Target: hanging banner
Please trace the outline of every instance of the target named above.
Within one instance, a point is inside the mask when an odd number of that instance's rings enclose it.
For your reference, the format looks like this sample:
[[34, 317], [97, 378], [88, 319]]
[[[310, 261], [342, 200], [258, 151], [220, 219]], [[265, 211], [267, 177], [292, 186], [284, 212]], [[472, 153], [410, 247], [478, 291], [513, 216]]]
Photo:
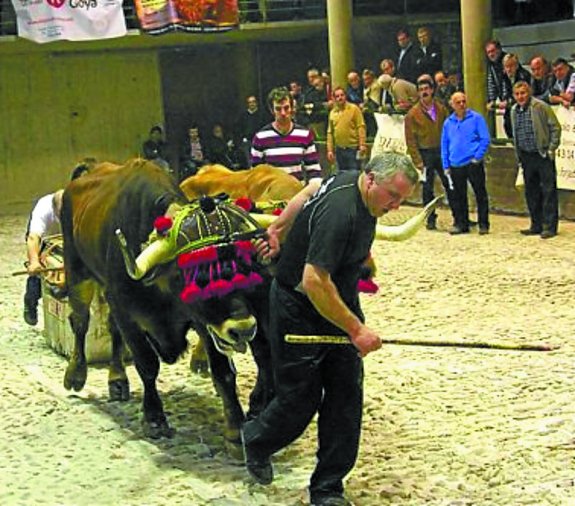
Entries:
[[374, 113], [377, 124], [377, 130], [371, 152], [371, 157], [381, 154], [382, 152], [393, 151], [403, 153], [407, 153], [407, 146], [405, 141], [404, 126], [404, 115], [398, 114], [391, 115], [380, 113]]
[[557, 187], [563, 189], [575, 190], [575, 111], [572, 109], [567, 109], [562, 106], [552, 107], [562, 128], [560, 145], [556, 151]]
[[226, 31], [239, 25], [238, 0], [134, 0], [138, 17], [142, 30], [153, 35], [157, 35], [173, 31], [202, 32], [213, 32]]
[[12, 0], [17, 19], [18, 36], [39, 43], [45, 43], [61, 40], [78, 41], [104, 39], [124, 36], [127, 32], [125, 19], [122, 7], [123, 0]]

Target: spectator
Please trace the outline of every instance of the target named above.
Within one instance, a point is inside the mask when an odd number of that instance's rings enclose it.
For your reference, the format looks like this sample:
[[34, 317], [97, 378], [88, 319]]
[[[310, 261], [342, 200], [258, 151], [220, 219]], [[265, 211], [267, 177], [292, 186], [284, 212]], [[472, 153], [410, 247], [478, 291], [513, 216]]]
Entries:
[[421, 53], [419, 63], [419, 73], [434, 75], [434, 73], [442, 69], [443, 66], [441, 46], [433, 40], [431, 31], [427, 26], [423, 26], [417, 29], [417, 36], [419, 41]]
[[448, 79], [444, 72], [440, 70], [434, 74], [435, 88], [435, 97], [440, 100], [443, 105], [452, 113], [450, 102], [451, 95], [456, 91], [448, 80]]
[[180, 162], [180, 181], [181, 181], [197, 173], [199, 168], [206, 163], [205, 153], [202, 141], [200, 137], [197, 125], [191, 125], [188, 130], [188, 137], [184, 145]]
[[441, 141], [442, 164], [448, 178], [452, 180], [453, 188], [451, 205], [455, 218], [455, 224], [449, 233], [453, 235], [469, 233], [469, 219], [467, 193], [467, 184], [470, 182], [476, 197], [479, 228], [479, 234], [484, 235], [489, 233], [489, 216], [488, 197], [486, 188], [485, 171], [483, 160], [490, 143], [490, 138], [486, 122], [480, 114], [467, 108], [465, 94], [461, 92], [455, 92], [451, 99], [453, 112], [445, 122], [443, 127]]
[[419, 61], [421, 58], [421, 52], [419, 48], [414, 45], [407, 29], [403, 28], [397, 32], [398, 53], [396, 59], [396, 77], [409, 81], [413, 84], [419, 75]]
[[361, 108], [364, 114], [364, 119], [366, 123], [367, 133], [368, 137], [373, 137], [377, 131], [377, 126], [374, 113], [381, 111], [382, 105], [382, 99], [383, 91], [376, 79], [375, 73], [369, 69], [364, 69], [362, 72], [362, 76], [364, 92], [364, 100]]
[[346, 89], [347, 101], [354, 104], [360, 106], [363, 102], [364, 97], [363, 96], [363, 84], [359, 75], [356, 71], [352, 71], [348, 73], [347, 78], [348, 85]]
[[510, 114], [511, 108], [514, 103], [513, 90], [513, 85], [520, 81], [529, 82], [532, 75], [520, 65], [518, 58], [515, 54], [507, 53], [503, 59], [504, 76], [503, 83], [503, 93], [502, 100], [498, 103], [498, 108], [504, 115], [504, 128], [508, 138], [512, 138], [513, 134], [512, 130]]
[[569, 88], [574, 74], [574, 69], [565, 59], [560, 57], [555, 59], [552, 64], [554, 79], [550, 90], [549, 101], [551, 105], [561, 105], [565, 107], [569, 107], [573, 101], [574, 96], [573, 89], [570, 92]]
[[327, 128], [327, 119], [329, 111], [329, 98], [326, 91], [325, 84], [325, 80], [321, 75], [314, 78], [313, 83], [313, 88], [306, 93], [304, 101], [304, 109], [309, 118], [309, 126], [313, 131], [316, 137], [325, 139]]
[[406, 80], [389, 76], [384, 74], [378, 77], [377, 81], [382, 90], [386, 90], [391, 94], [392, 100], [392, 109], [396, 111], [406, 112], [411, 108], [418, 98], [416, 85]]
[[456, 69], [451, 69], [448, 74], [447, 78], [449, 83], [454, 91], [459, 91], [464, 92], [464, 84], [462, 74], [460, 70]]
[[[380, 62], [380, 68], [383, 75], [388, 75], [395, 78], [395, 65], [392, 59], [385, 59]], [[386, 89], [382, 89], [382, 94], [381, 103], [383, 108], [387, 110], [393, 110], [393, 98], [390, 92]]]
[[212, 129], [211, 136], [207, 139], [206, 146], [206, 159], [212, 164], [219, 164], [231, 169], [237, 169], [238, 165], [233, 160], [234, 156], [233, 151], [234, 144], [232, 140], [224, 135], [223, 127], [219, 124], [214, 124]]
[[[318, 448], [316, 465], [309, 485], [310, 503], [317, 506], [345, 506], [343, 478], [353, 469], [359, 449], [363, 403], [363, 366], [361, 357], [381, 347], [381, 337], [364, 324], [357, 288], [362, 263], [368, 255], [374, 235], [377, 218], [394, 209], [412, 192], [417, 180], [417, 174], [408, 156], [392, 153], [385, 153], [373, 158], [366, 167], [366, 172], [342, 172], [326, 180], [298, 214], [283, 246], [270, 294], [270, 304], [275, 310], [271, 318], [269, 335], [277, 395], [258, 416], [243, 425], [242, 436], [248, 473], [260, 484], [270, 484], [273, 480], [272, 455], [298, 438], [317, 412]], [[350, 345], [327, 345], [303, 346], [284, 343], [286, 334], [349, 336]]]
[[495, 111], [498, 107], [499, 102], [503, 100], [504, 80], [503, 59], [506, 54], [502, 49], [500, 42], [498, 40], [492, 39], [485, 44], [485, 52], [487, 56], [487, 111]]
[[[48, 194], [39, 199], [32, 210], [27, 226], [26, 237], [27, 262], [26, 267], [28, 274], [24, 299], [24, 309], [23, 316], [25, 321], [28, 325], [35, 326], [38, 321], [38, 304], [41, 297], [41, 285], [40, 274], [43, 270], [43, 266], [40, 260], [40, 255], [44, 245], [43, 242], [46, 237], [61, 233], [60, 214], [64, 190], [60, 189], [53, 193]], [[92, 158], [86, 158], [73, 169], [71, 176], [72, 181], [86, 175], [96, 164], [96, 160]]]
[[301, 84], [297, 81], [294, 80], [289, 83], [289, 92], [294, 104], [294, 117], [296, 118], [296, 122], [300, 124], [305, 126], [309, 124], [309, 116], [305, 113], [304, 104], [304, 100], [305, 98], [303, 93]]
[[338, 170], [361, 170], [361, 159], [364, 159], [367, 153], [366, 136], [366, 127], [362, 113], [358, 105], [347, 102], [345, 90], [338, 86], [334, 91], [335, 105], [329, 114], [327, 142], [327, 160], [333, 164], [336, 160]]
[[293, 100], [286, 87], [272, 89], [268, 96], [268, 104], [275, 120], [257, 132], [252, 142], [251, 161], [252, 166], [265, 163], [281, 168], [301, 181], [308, 182], [313, 179], [321, 177], [321, 167], [319, 163], [319, 155], [315, 146], [313, 133], [308, 129], [293, 122]]
[[250, 168], [250, 163], [251, 141], [256, 132], [267, 122], [263, 111], [259, 108], [257, 98], [251, 95], [246, 98], [247, 108], [241, 114], [236, 122], [235, 131], [236, 145], [238, 149], [238, 163], [241, 168]]
[[[441, 101], [433, 96], [434, 86], [431, 76], [423, 75], [418, 78], [417, 86], [419, 101], [406, 113], [404, 125], [407, 151], [416, 167], [422, 174], [422, 198], [424, 205], [434, 200], [434, 190], [435, 174], [439, 176], [450, 202], [452, 198], [448, 180], [442, 167], [441, 156], [441, 136], [443, 125], [449, 113]], [[436, 230], [437, 215], [435, 211], [428, 217], [426, 226], [428, 230]]]
[[533, 235], [540, 234], [541, 238], [545, 239], [553, 237], [557, 234], [558, 222], [558, 199], [556, 179], [555, 153], [560, 141], [561, 127], [551, 107], [543, 101], [531, 96], [532, 91], [528, 83], [519, 81], [515, 84], [513, 90], [516, 103], [513, 108], [511, 114], [514, 136], [514, 143], [518, 159], [523, 171], [525, 186], [525, 196], [531, 220], [530, 228], [520, 231], [525, 235]]
[[541, 55], [537, 55], [531, 58], [530, 62], [531, 76], [530, 80], [531, 92], [531, 96], [545, 102], [549, 103], [549, 97], [554, 78], [549, 62]]
[[170, 169], [166, 154], [167, 147], [163, 137], [163, 129], [157, 125], [151, 128], [149, 132], [149, 138], [142, 144], [143, 158], [144, 158], [153, 162], [165, 170], [169, 171]]

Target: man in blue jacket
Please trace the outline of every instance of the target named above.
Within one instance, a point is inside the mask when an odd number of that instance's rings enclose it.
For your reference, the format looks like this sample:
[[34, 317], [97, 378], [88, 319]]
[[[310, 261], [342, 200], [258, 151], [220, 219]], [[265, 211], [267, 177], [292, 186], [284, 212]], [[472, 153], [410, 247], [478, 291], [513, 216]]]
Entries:
[[442, 131], [441, 147], [442, 163], [447, 176], [452, 181], [453, 189], [453, 199], [452, 208], [455, 219], [455, 225], [450, 231], [451, 235], [469, 233], [469, 222], [467, 192], [467, 182], [470, 182], [475, 194], [478, 215], [479, 233], [484, 235], [489, 233], [489, 214], [485, 172], [483, 159], [490, 144], [490, 137], [487, 125], [484, 118], [477, 112], [468, 108], [465, 93], [457, 92], [452, 95], [451, 104], [454, 111], [445, 122]]

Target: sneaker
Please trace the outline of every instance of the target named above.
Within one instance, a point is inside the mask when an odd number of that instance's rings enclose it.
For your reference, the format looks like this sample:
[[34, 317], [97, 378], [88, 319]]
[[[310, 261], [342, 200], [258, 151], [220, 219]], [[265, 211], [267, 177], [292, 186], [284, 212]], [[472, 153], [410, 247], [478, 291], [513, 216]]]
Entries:
[[268, 485], [272, 483], [274, 477], [272, 464], [269, 456], [267, 457], [263, 457], [255, 456], [252, 451], [250, 451], [249, 447], [245, 442], [243, 431], [241, 429], [241, 438], [246, 468], [249, 475], [258, 483], [262, 485]]
[[485, 227], [479, 227], [479, 235], [485, 235], [489, 234], [489, 228]]
[[557, 235], [556, 232], [549, 230], [543, 230], [540, 235], [540, 236], [542, 239], [546, 239], [551, 238]]
[[33, 307], [25, 306], [23, 315], [26, 323], [31, 326], [35, 326], [37, 324], [38, 320], [38, 315], [37, 308]]
[[469, 233], [469, 229], [463, 229], [456, 226], [454, 226], [449, 230], [449, 234], [453, 235], [457, 235]]
[[529, 236], [534, 235], [539, 235], [543, 232], [542, 231], [537, 229], [529, 228], [530, 229], [526, 229], [520, 230], [520, 233], [523, 235]]

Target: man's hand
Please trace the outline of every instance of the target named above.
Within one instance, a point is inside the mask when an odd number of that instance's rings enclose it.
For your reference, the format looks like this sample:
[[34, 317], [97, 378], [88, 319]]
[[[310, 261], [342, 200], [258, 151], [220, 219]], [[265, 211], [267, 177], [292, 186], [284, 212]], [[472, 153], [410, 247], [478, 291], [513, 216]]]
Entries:
[[361, 325], [355, 335], [350, 336], [352, 344], [357, 348], [362, 358], [372, 351], [376, 351], [382, 347], [382, 342], [380, 337], [373, 331], [364, 325]]
[[261, 238], [254, 241], [254, 245], [256, 249], [258, 260], [263, 263], [268, 263], [280, 253], [280, 243], [277, 231], [273, 226], [270, 226], [267, 231], [267, 239]]
[[39, 261], [35, 260], [31, 261], [27, 264], [27, 270], [29, 275], [32, 276], [38, 275], [42, 270], [43, 268]]
[[335, 157], [334, 152], [330, 151], [328, 151], [327, 154], [327, 159], [330, 164], [333, 164], [335, 161]]

